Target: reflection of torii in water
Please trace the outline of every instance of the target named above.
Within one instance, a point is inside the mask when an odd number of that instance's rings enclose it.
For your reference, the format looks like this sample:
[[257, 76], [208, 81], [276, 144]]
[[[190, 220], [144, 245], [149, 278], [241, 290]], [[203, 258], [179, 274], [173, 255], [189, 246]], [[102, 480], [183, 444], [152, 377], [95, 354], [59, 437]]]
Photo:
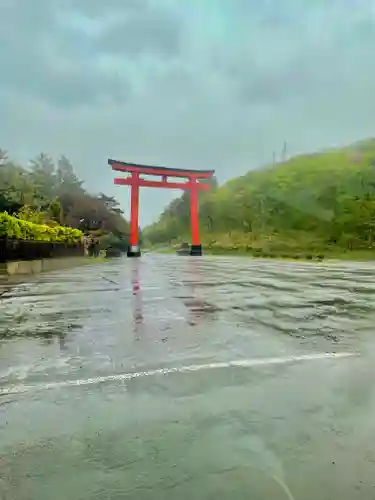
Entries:
[[201, 285], [203, 280], [204, 274], [202, 270], [202, 261], [198, 261], [194, 259], [187, 261], [189, 272], [188, 274], [190, 279], [186, 283], [192, 292], [193, 296], [184, 300], [185, 305], [189, 311], [189, 324], [193, 326], [200, 321], [211, 317], [215, 317], [216, 313], [221, 309], [206, 300], [201, 296]]
[[133, 297], [132, 301], [133, 305], [133, 312], [134, 328], [136, 335], [136, 340], [140, 340], [138, 335], [139, 331], [139, 325], [142, 325], [144, 319], [143, 314], [142, 303], [141, 290], [139, 278], [139, 267], [137, 261], [136, 264], [132, 270], [132, 275], [131, 279], [132, 283], [132, 293]]

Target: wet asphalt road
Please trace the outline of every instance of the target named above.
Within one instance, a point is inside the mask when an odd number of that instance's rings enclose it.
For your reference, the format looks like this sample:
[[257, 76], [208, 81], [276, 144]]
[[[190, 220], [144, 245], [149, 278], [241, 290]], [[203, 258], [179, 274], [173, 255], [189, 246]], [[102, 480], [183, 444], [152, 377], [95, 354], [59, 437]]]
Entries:
[[[33, 281], [20, 284], [5, 292], [0, 300], [0, 499], [14, 500], [227, 499], [371, 500], [375, 498], [375, 263], [298, 263], [215, 257], [192, 258], [148, 254], [137, 260], [120, 260], [41, 275]], [[336, 352], [343, 357], [329, 357]]]

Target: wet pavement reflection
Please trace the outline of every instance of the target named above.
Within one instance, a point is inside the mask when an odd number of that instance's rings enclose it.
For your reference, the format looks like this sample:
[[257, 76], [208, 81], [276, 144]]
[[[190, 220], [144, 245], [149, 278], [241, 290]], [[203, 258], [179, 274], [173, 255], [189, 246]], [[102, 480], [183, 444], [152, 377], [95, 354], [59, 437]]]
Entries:
[[237, 258], [210, 257], [196, 258], [148, 254], [138, 260], [121, 259], [60, 272], [52, 272], [12, 286], [0, 285], [0, 498], [22, 500], [67, 499], [191, 499], [228, 498], [326, 500], [375, 499], [375, 418], [374, 350], [375, 274], [373, 263], [299, 263]]

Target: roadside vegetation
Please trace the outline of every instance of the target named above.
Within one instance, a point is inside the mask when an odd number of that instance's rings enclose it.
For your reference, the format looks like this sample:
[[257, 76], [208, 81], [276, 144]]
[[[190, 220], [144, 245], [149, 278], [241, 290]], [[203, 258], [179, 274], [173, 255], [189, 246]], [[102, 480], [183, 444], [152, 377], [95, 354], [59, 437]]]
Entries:
[[[214, 182], [211, 191], [203, 193], [200, 198], [200, 217], [201, 239], [206, 251], [216, 253], [238, 252], [267, 257], [302, 258], [308, 259], [329, 257], [350, 258], [375, 258], [375, 140], [368, 140], [340, 149], [333, 149], [313, 154], [297, 156], [281, 163], [250, 171], [246, 175], [231, 180], [220, 187]], [[145, 229], [144, 236], [149, 245], [175, 245], [190, 239], [189, 195], [185, 193], [170, 204], [161, 215], [158, 221]]]
[[6, 237], [21, 240], [30, 240], [72, 244], [81, 242], [83, 238], [83, 233], [79, 230], [61, 226], [56, 224], [39, 224], [27, 221], [10, 215], [4, 212], [0, 214], [0, 237]]
[[83, 183], [77, 176], [71, 163], [64, 155], [55, 163], [49, 155], [42, 153], [26, 166], [20, 165], [11, 160], [6, 151], [0, 149], [0, 238], [5, 236], [20, 239], [30, 239], [55, 242], [76, 242], [81, 240], [83, 234], [99, 241], [101, 249], [115, 248], [121, 250], [126, 250], [128, 243], [129, 225], [116, 199], [101, 193], [95, 195], [90, 193], [84, 188]]

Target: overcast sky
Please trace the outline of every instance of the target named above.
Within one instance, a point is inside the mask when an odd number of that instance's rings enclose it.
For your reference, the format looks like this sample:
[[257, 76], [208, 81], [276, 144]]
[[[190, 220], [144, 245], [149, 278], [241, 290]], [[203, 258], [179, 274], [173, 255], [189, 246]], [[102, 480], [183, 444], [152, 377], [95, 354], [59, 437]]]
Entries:
[[[56, 157], [62, 152], [70, 158], [89, 190], [116, 195], [128, 213], [127, 188], [112, 186], [113, 175], [107, 164], [107, 158], [187, 168], [215, 168], [220, 183], [270, 161], [274, 150], [279, 157], [286, 140], [289, 155], [375, 136], [375, 0], [0, 0], [0, 147], [8, 150], [14, 158], [23, 162], [43, 150]], [[178, 191], [142, 190], [141, 224], [150, 223]]]

